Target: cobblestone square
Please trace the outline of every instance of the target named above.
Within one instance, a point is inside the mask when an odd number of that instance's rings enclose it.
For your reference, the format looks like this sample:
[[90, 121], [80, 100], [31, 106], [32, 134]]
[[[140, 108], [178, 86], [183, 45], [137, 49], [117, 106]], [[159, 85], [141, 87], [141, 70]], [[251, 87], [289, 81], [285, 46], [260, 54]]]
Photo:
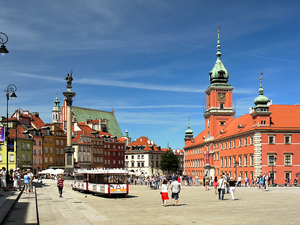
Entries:
[[70, 181], [65, 181], [64, 198], [59, 198], [57, 189], [52, 180], [46, 180], [47, 185], [43, 188], [37, 188], [39, 216], [41, 224], [151, 224], [255, 224], [299, 224], [299, 213], [300, 191], [299, 187], [279, 187], [269, 188], [269, 191], [260, 192], [257, 187], [238, 187], [236, 191], [236, 200], [232, 202], [230, 194], [225, 194], [225, 200], [219, 201], [213, 189], [207, 191], [202, 187], [183, 187], [181, 191], [178, 206], [172, 206], [172, 200], [168, 200], [168, 207], [163, 207], [160, 195], [160, 190], [150, 190], [145, 186], [139, 186], [131, 185], [129, 197], [121, 198], [110, 198], [72, 191], [70, 187]]

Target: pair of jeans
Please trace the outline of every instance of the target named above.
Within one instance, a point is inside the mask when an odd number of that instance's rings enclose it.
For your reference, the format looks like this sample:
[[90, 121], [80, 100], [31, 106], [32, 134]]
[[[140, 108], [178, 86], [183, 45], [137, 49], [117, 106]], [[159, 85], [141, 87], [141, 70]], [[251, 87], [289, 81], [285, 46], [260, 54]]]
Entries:
[[58, 185], [58, 190], [60, 195], [62, 195], [62, 193], [63, 187], [59, 187]]
[[[219, 196], [219, 200], [222, 199], [223, 200], [224, 199], [225, 189], [222, 189], [218, 188]], [[221, 191], [222, 193], [222, 198], [221, 195]]]

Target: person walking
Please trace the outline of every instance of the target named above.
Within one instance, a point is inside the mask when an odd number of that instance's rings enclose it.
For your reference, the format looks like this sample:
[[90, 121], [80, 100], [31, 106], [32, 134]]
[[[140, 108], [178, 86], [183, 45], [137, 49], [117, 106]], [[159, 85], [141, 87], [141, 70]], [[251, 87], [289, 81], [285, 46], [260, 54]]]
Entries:
[[28, 171], [24, 172], [24, 180], [25, 190], [25, 194], [31, 193], [29, 192], [30, 186], [29, 188], [30, 183], [30, 179], [28, 173], [26, 172]]
[[168, 190], [169, 186], [168, 185], [168, 181], [165, 179], [164, 179], [161, 186], [161, 192], [162, 204], [165, 208], [166, 206], [167, 200], [169, 200], [168, 194]]
[[157, 175], [155, 177], [155, 183], [156, 189], [159, 189], [159, 179]]
[[178, 181], [178, 177], [176, 175], [175, 180], [176, 181], [172, 182], [171, 186], [172, 194], [173, 206], [177, 206], [179, 197], [180, 189], [181, 189], [181, 185]]
[[269, 181], [268, 182], [269, 178], [269, 177], [267, 173], [266, 172], [264, 177], [265, 185], [265, 190], [268, 191]]
[[234, 196], [235, 193], [237, 181], [233, 180], [233, 177], [230, 177], [230, 179], [228, 183], [229, 186], [232, 199], [233, 200], [235, 200], [235, 194]]
[[17, 174], [16, 173], [16, 169], [13, 169], [13, 191], [17, 191], [18, 181]]
[[2, 169], [0, 173], [1, 180], [0, 183], [1, 181], [1, 186], [4, 192], [4, 188], [5, 189], [7, 184], [6, 183], [6, 174], [7, 176], [6, 168], [4, 167], [2, 167]]
[[30, 187], [29, 191], [32, 192], [33, 192], [33, 183], [32, 185], [33, 179], [33, 174], [30, 170], [29, 168], [27, 171], [27, 174], [29, 178], [30, 183], [29, 184], [29, 189]]
[[20, 192], [21, 190], [21, 177], [20, 168], [17, 168], [16, 170], [17, 184], [17, 188]]
[[219, 200], [224, 200], [225, 189], [225, 185], [226, 183], [224, 179], [223, 180], [223, 175], [221, 175], [219, 180], [218, 181], [218, 186]]
[[226, 193], [229, 193], [229, 184], [228, 186], [229, 177], [227, 173], [226, 172], [226, 176], [223, 172], [223, 178], [226, 184], [225, 185], [226, 191], [227, 189]]
[[205, 189], [206, 191], [209, 190], [209, 178], [207, 174], [206, 174], [204, 179], [205, 181]]
[[215, 194], [217, 194], [218, 180], [216, 175], [213, 182], [213, 183], [215, 191]]
[[265, 181], [264, 183], [264, 177], [261, 175], [259, 179], [259, 184], [260, 186], [259, 187], [261, 193], [264, 189], [264, 185]]
[[246, 175], [244, 179], [245, 187], [247, 187], [248, 181], [248, 179]]
[[57, 185], [59, 193], [59, 197], [63, 198], [62, 197], [62, 192], [64, 184], [63, 185], [64, 181], [64, 180], [60, 174], [59, 177], [57, 181]]

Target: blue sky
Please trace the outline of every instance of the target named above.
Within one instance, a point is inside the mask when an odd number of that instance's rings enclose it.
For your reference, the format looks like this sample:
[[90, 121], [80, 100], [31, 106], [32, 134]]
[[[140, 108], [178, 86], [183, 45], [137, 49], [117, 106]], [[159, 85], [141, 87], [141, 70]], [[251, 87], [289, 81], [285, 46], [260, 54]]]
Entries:
[[0, 59], [0, 89], [3, 93], [0, 97], [0, 116], [6, 116], [6, 99], [4, 90], [10, 83], [17, 86], [17, 99], [9, 101], [9, 112], [10, 116], [18, 107], [31, 112], [39, 112], [44, 122], [51, 122], [53, 103], [57, 92], [59, 100], [63, 101], [62, 91], [66, 91], [65, 76], [73, 69], [73, 90], [76, 94], [73, 102], [74, 106], [110, 111], [112, 107], [124, 135], [127, 128], [132, 139], [146, 136], [162, 147], [183, 148], [185, 132], [189, 116], [194, 137], [204, 129], [203, 104], [205, 100], [205, 90], [209, 85], [209, 71], [213, 68], [216, 58], [217, 28], [221, 26], [220, 32], [222, 61], [229, 73], [229, 83], [234, 87], [233, 100], [236, 105], [236, 116], [240, 116], [249, 112], [249, 108], [254, 106], [253, 101], [258, 94], [260, 72], [264, 72], [263, 81], [264, 94], [276, 104], [299, 104], [300, 60], [299, 38], [300, 34], [300, 1], [226, 1], [130, 0], [44, 1], [34, 0], [22, 1], [1, 1], [0, 16], [0, 32], [6, 33], [9, 38], [6, 46], [10, 53]]

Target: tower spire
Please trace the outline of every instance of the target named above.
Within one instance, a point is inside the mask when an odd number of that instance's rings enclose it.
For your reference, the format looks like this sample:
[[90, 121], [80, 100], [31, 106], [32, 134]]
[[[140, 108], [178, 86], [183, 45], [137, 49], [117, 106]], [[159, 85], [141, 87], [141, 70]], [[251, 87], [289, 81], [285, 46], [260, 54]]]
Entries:
[[262, 81], [262, 77], [263, 73], [261, 73], [260, 80], [259, 94], [259, 95], [263, 95]]
[[192, 140], [193, 138], [193, 131], [189, 128], [191, 128], [190, 125], [190, 118], [189, 116], [188, 123], [188, 128], [185, 132], [185, 140]]
[[220, 33], [219, 35], [220, 31], [220, 26], [218, 26], [218, 34], [217, 47], [217, 51], [216, 55], [218, 59], [221, 59], [221, 56], [222, 54], [220, 50], [221, 47], [220, 42]]
[[258, 97], [255, 98], [254, 103], [255, 104], [254, 111], [257, 112], [265, 112], [269, 110], [269, 108], [268, 104], [270, 100], [265, 96], [264, 95], [264, 91], [262, 85], [262, 77], [263, 73], [261, 73], [260, 80], [259, 94]]
[[217, 49], [217, 54], [216, 52], [217, 59], [213, 68], [209, 73], [210, 83], [212, 84], [209, 86], [230, 86], [231, 88], [231, 85], [227, 83], [229, 78], [229, 74], [227, 70], [223, 64], [221, 60], [221, 56], [222, 54], [220, 50], [221, 47], [220, 42], [220, 26], [218, 26], [218, 30]]

